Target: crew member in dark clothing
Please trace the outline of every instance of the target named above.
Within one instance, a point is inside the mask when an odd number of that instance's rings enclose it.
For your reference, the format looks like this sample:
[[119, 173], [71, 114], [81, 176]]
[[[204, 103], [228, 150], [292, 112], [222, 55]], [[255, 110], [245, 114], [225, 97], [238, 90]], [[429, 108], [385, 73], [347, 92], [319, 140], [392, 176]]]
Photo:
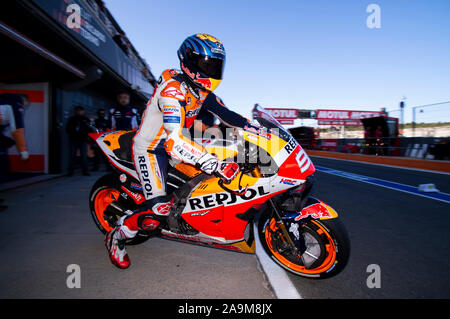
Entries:
[[[111, 130], [110, 123], [110, 121], [106, 118], [104, 109], [99, 109], [97, 113], [98, 117], [96, 118], [94, 122], [94, 126], [101, 132], [106, 132]], [[94, 143], [91, 145], [94, 152], [94, 171], [99, 171], [100, 161], [102, 158], [104, 162], [107, 169], [109, 168], [109, 164], [107, 159], [103, 154], [103, 153], [99, 148], [97, 144]]]
[[381, 126], [378, 126], [375, 132], [376, 146], [376, 155], [384, 155], [384, 149], [385, 145], [384, 140], [384, 136], [383, 131]]
[[69, 176], [73, 176], [74, 168], [78, 149], [80, 151], [81, 163], [82, 171], [84, 176], [89, 176], [88, 170], [87, 159], [87, 146], [90, 120], [85, 116], [85, 111], [83, 107], [77, 106], [75, 109], [75, 115], [69, 118], [66, 128], [66, 132], [68, 133], [70, 145], [69, 170]]
[[95, 127], [101, 132], [106, 132], [110, 130], [111, 130], [111, 125], [110, 121], [106, 118], [105, 110], [103, 109], [99, 109], [97, 113], [97, 119], [95, 119], [94, 124]]
[[139, 125], [139, 117], [138, 110], [129, 106], [130, 100], [130, 95], [126, 92], [123, 91], [118, 93], [117, 98], [118, 106], [110, 109], [110, 113], [111, 125], [112, 130], [123, 130], [127, 131], [136, 130]]

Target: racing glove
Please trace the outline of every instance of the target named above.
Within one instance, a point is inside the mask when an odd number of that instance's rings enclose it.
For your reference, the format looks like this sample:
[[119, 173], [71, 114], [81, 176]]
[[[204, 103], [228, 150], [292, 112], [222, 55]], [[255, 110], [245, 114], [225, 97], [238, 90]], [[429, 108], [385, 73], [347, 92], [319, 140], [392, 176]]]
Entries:
[[220, 161], [215, 157], [209, 153], [205, 153], [197, 162], [196, 166], [204, 172], [208, 174], [214, 174], [219, 177], [223, 179], [227, 183], [229, 183], [236, 177], [239, 172], [239, 167], [237, 163], [233, 162], [228, 162]]
[[218, 161], [218, 167], [216, 171], [216, 175], [217, 175], [223, 179], [227, 184], [231, 182], [237, 175], [239, 172], [239, 166], [237, 163], [233, 162], [228, 162]]

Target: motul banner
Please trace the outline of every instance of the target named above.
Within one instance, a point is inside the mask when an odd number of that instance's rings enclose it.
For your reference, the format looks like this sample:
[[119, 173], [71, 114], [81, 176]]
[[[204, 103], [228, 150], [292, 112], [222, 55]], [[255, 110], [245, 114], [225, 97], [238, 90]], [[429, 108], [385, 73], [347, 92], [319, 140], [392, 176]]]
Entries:
[[339, 110], [316, 110], [316, 117], [319, 125], [333, 125], [354, 126], [358, 126], [362, 125], [360, 120], [364, 118], [368, 118], [381, 116], [382, 114], [381, 112], [367, 111], [340, 110]]
[[298, 109], [275, 108], [265, 108], [265, 110], [269, 111], [274, 118], [278, 120], [292, 120], [292, 121], [298, 118]]

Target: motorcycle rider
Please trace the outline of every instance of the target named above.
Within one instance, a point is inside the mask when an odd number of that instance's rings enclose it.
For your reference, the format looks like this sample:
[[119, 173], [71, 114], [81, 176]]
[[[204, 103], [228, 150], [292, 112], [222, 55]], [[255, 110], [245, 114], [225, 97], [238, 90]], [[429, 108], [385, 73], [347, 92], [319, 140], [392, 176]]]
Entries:
[[135, 237], [139, 230], [146, 231], [155, 230], [168, 215], [173, 202], [166, 194], [165, 183], [168, 160], [168, 155], [177, 160], [193, 165], [208, 174], [215, 174], [227, 182], [231, 182], [239, 172], [238, 163], [221, 161], [211, 154], [207, 153], [204, 148], [183, 134], [185, 130], [190, 128], [201, 109], [210, 112], [228, 127], [255, 128], [247, 119], [226, 108], [222, 101], [213, 92], [222, 80], [226, 54], [222, 42], [212, 36], [205, 34], [196, 34], [187, 38], [178, 49], [181, 71], [171, 69], [163, 71], [153, 95], [148, 103], [140, 126], [134, 138], [132, 147], [134, 164], [141, 183], [146, 202], [136, 212], [126, 211], [127, 215], [120, 218], [116, 227], [106, 235], [106, 244], [111, 262], [118, 267], [123, 269], [129, 267], [130, 261], [125, 249], [125, 240]]

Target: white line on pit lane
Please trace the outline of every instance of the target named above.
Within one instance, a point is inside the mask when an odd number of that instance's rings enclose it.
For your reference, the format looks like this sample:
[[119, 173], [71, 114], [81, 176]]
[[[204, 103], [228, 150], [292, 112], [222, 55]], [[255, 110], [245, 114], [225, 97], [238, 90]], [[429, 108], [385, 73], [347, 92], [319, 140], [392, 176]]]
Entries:
[[399, 166], [384, 164], [368, 162], [365, 162], [353, 160], [344, 159], [336, 158], [321, 156], [311, 155], [310, 157], [314, 158], [335, 160], [339, 161], [350, 162], [359, 164], [363, 164], [379, 166], [398, 169], [408, 170], [417, 171], [421, 172], [438, 174], [445, 175], [450, 175], [450, 173], [446, 172], [438, 171], [423, 169], [407, 167]]
[[278, 299], [303, 299], [287, 275], [285, 270], [284, 270], [273, 261], [267, 254], [262, 246], [258, 234], [258, 230], [255, 222], [254, 227], [254, 234], [256, 249], [255, 253]]

